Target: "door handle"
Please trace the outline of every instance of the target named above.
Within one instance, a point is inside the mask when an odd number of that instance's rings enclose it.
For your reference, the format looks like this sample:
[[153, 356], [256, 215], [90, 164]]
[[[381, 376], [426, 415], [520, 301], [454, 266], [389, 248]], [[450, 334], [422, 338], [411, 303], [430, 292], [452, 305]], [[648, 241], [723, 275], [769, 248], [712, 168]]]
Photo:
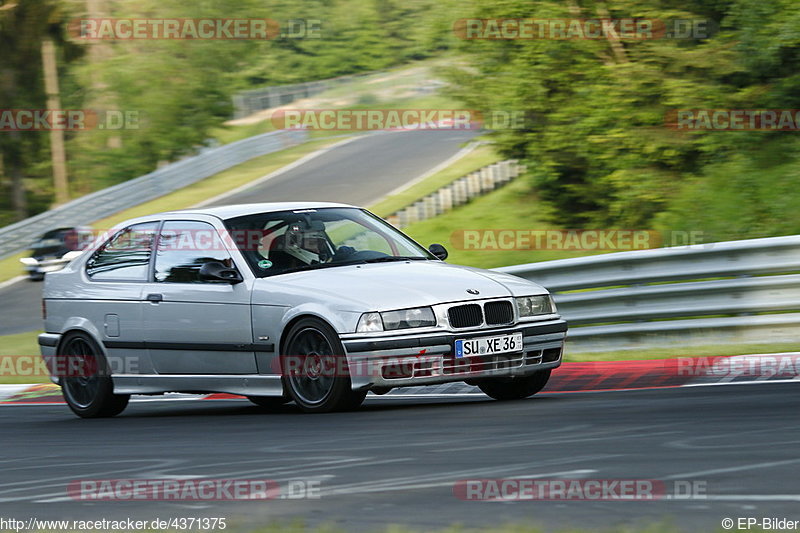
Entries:
[[164, 295], [155, 293], [153, 294], [148, 294], [146, 298], [146, 300], [152, 303], [158, 303], [163, 301], [163, 296]]

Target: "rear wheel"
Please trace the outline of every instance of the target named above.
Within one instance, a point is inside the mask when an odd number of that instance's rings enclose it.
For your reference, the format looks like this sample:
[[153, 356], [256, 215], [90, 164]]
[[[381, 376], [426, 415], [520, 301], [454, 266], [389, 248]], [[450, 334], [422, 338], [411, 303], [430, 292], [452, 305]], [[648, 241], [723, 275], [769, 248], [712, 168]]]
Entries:
[[364, 400], [367, 391], [352, 391], [349, 369], [343, 347], [336, 333], [327, 323], [315, 318], [307, 318], [301, 320], [291, 328], [287, 335], [282, 363], [285, 383], [292, 400], [304, 411], [316, 413], [347, 410], [357, 408]]
[[537, 393], [543, 389], [547, 383], [551, 373], [551, 369], [546, 369], [535, 373], [529, 376], [510, 378], [497, 378], [480, 381], [477, 385], [485, 394], [496, 400], [513, 400], [524, 399]]
[[74, 332], [67, 335], [61, 347], [58, 358], [63, 376], [61, 380], [62, 393], [67, 404], [74, 413], [83, 418], [111, 417], [121, 413], [127, 406], [130, 396], [113, 394], [113, 385], [108, 364], [101, 350], [95, 341], [85, 333]]

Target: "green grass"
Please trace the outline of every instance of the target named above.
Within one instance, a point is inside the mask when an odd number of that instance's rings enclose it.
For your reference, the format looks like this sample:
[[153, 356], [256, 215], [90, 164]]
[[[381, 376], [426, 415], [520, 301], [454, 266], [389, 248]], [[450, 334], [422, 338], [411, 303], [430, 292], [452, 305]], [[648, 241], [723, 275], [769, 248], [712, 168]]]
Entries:
[[380, 216], [385, 217], [392, 214], [466, 175], [490, 164], [500, 161], [500, 157], [491, 146], [485, 145], [477, 148], [460, 159], [450, 166], [395, 194], [387, 197], [370, 207], [371, 211]]
[[23, 268], [19, 260], [21, 258], [26, 256], [27, 252], [22, 252], [7, 258], [0, 260], [0, 282], [5, 281], [24, 274]]
[[[222, 144], [227, 144], [265, 133], [277, 131], [270, 120], [263, 120], [251, 124], [247, 124], [232, 126], [225, 126], [215, 129], [211, 136], [215, 138]], [[336, 131], [320, 131], [310, 130], [309, 135], [311, 139], [323, 139], [333, 136], [340, 135], [348, 132]]]
[[404, 228], [404, 232], [425, 246], [434, 243], [442, 243], [448, 250], [450, 263], [486, 268], [591, 255], [587, 252], [575, 251], [547, 250], [461, 249], [458, 236], [460, 231], [469, 230], [503, 229], [508, 230], [535, 230], [558, 229], [551, 223], [546, 221], [536, 197], [523, 176], [503, 187], [475, 199], [444, 214], [434, 218], [412, 224]]
[[[41, 383], [50, 382], [48, 377], [43, 375], [17, 375], [15, 371], [10, 371], [8, 366], [12, 356], [24, 356], [27, 358], [33, 357], [37, 362], [40, 353], [37, 341], [37, 336], [41, 332], [37, 331], [11, 335], [0, 336], [0, 384], [18, 384]], [[30, 367], [30, 361], [26, 361], [25, 365], [23, 369]], [[16, 368], [16, 364], [9, 368]]]

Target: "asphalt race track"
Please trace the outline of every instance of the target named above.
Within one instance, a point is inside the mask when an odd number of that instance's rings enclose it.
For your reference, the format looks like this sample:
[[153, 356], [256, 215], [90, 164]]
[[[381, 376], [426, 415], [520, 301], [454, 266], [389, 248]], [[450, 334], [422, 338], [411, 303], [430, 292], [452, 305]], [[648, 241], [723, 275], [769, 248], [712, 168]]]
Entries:
[[[800, 519], [798, 468], [800, 383], [772, 383], [569, 394], [545, 394], [519, 402], [501, 403], [481, 397], [372, 397], [356, 412], [325, 415], [304, 415], [291, 406], [272, 412], [240, 400], [178, 401], [145, 401], [133, 403], [123, 415], [113, 419], [79, 420], [64, 405], [0, 407], [0, 426], [4, 447], [0, 467], [0, 517], [86, 520], [132, 518], [227, 517], [231, 524], [264, 525], [271, 520], [290, 521], [303, 518], [309, 524], [333, 523], [347, 530], [367, 530], [395, 522], [423, 529], [461, 523], [473, 528], [510, 522], [542, 525], [551, 530], [577, 526], [592, 530], [662, 521], [686, 530], [717, 530], [722, 518], [769, 517]], [[283, 485], [291, 480], [319, 481], [319, 499], [231, 502], [75, 502], [66, 493], [68, 482], [82, 479], [181, 478], [272, 479]], [[573, 501], [467, 502], [454, 497], [453, 484], [459, 480], [521, 477], [540, 479], [620, 479], [657, 480], [669, 488], [677, 481], [706, 483], [699, 498], [617, 502]]]
[[[367, 205], [450, 158], [467, 142], [476, 135], [478, 131], [427, 130], [429, 131], [379, 132], [367, 135], [329, 151], [283, 174], [252, 188], [226, 198], [217, 204], [228, 204], [275, 201], [331, 201], [361, 205]], [[25, 280], [0, 290], [0, 335], [39, 330], [42, 326], [40, 304], [42, 283]]]
[[379, 132], [364, 136], [334, 149], [260, 185], [248, 189], [210, 205], [222, 205], [272, 201], [331, 201], [366, 206], [449, 158], [479, 132], [473, 131], [426, 130], [399, 132]]

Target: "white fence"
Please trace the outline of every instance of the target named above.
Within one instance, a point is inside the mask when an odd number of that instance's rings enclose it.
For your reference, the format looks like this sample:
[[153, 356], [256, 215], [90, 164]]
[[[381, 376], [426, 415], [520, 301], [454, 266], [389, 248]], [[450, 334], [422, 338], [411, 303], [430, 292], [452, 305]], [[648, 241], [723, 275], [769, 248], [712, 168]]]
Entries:
[[475, 197], [483, 195], [507, 183], [524, 173], [525, 167], [514, 160], [507, 160], [489, 165], [456, 180], [403, 209], [387, 217], [388, 221], [396, 227], [401, 228], [415, 222], [435, 217], [455, 207], [463, 204]]

